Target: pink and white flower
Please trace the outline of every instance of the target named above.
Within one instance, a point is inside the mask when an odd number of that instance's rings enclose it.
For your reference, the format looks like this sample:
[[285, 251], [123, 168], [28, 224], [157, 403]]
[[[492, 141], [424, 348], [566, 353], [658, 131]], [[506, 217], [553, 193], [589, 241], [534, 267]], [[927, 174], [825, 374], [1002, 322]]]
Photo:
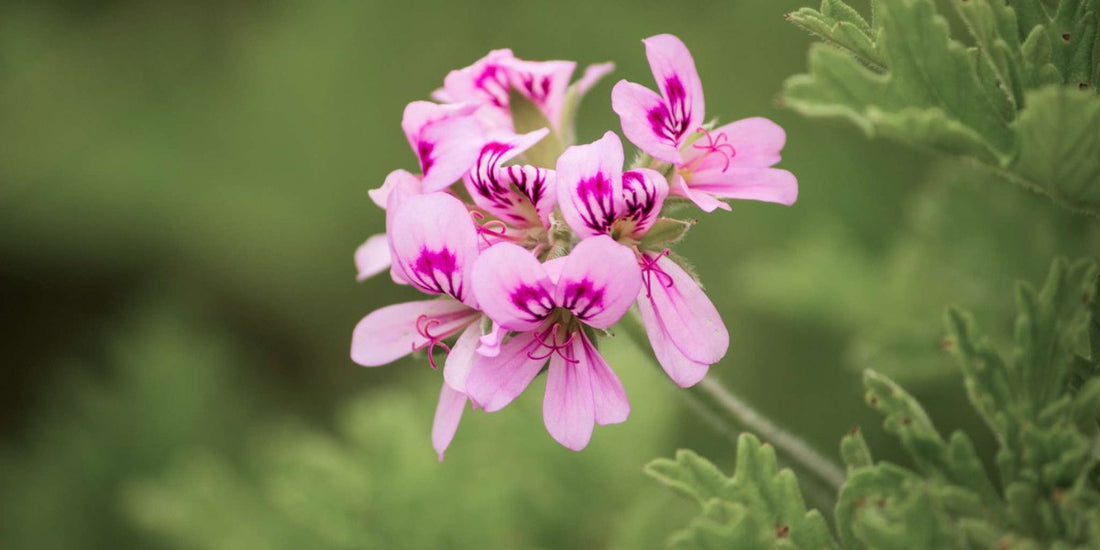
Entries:
[[612, 90], [612, 108], [620, 117], [623, 131], [629, 140], [652, 157], [673, 164], [675, 172], [671, 180], [671, 192], [689, 199], [706, 212], [730, 208], [720, 199], [747, 199], [791, 205], [797, 200], [797, 179], [787, 170], [772, 168], [780, 159], [780, 152], [785, 143], [785, 132], [775, 123], [763, 118], [752, 118], [734, 122], [713, 130], [704, 129], [705, 107], [702, 86], [692, 57], [686, 46], [675, 36], [662, 34], [644, 40], [648, 60], [661, 94], [622, 79]]
[[[393, 209], [387, 233], [393, 268], [404, 281], [421, 291], [440, 298], [392, 305], [376, 310], [360, 321], [353, 332], [351, 358], [360, 365], [371, 367], [387, 364], [418, 350], [426, 349], [432, 367], [437, 368], [433, 353], [438, 346], [450, 352], [444, 365], [444, 373], [468, 371], [474, 358], [482, 316], [470, 282], [472, 269], [479, 252], [477, 234], [466, 207], [457, 199], [442, 192], [408, 197]], [[432, 434], [433, 445], [440, 457], [452, 439], [467, 400], [461, 389], [443, 383]], [[452, 350], [442, 341], [460, 332], [459, 339]]]
[[622, 171], [623, 155], [622, 145], [617, 135], [609, 131], [601, 139], [591, 144], [570, 147], [562, 155], [557, 164], [559, 199], [563, 216], [577, 235], [584, 239], [606, 234], [634, 250], [641, 270], [643, 284], [636, 298], [646, 332], [659, 362], [669, 376], [682, 388], [693, 385], [703, 378], [711, 365], [722, 359], [728, 349], [729, 335], [716, 308], [692, 277], [668, 256], [667, 249], [658, 252], [643, 250], [638, 246], [656, 220], [668, 191], [667, 183], [660, 174], [651, 170]]
[[595, 424], [623, 423], [629, 414], [630, 406], [620, 382], [585, 333], [585, 326], [604, 330], [617, 322], [629, 308], [641, 286], [640, 271], [632, 253], [604, 236], [581, 241], [569, 255], [542, 264], [527, 250], [509, 243], [498, 244], [483, 252], [472, 274], [474, 287], [486, 315], [513, 335], [501, 345], [496, 357], [478, 357], [465, 382], [466, 393], [488, 413], [501, 409], [517, 397], [549, 361], [548, 377], [543, 407], [544, 423], [552, 437], [567, 448], [580, 451], [588, 444]]
[[535, 144], [549, 133], [549, 129], [541, 129], [522, 135], [517, 135], [510, 132], [496, 132], [482, 147], [474, 167], [463, 178], [467, 190], [475, 205], [499, 220], [498, 224], [483, 223], [480, 231], [487, 244], [503, 241], [520, 242], [541, 240], [550, 224], [550, 215], [553, 211], [557, 200], [554, 170], [528, 165], [505, 165]]

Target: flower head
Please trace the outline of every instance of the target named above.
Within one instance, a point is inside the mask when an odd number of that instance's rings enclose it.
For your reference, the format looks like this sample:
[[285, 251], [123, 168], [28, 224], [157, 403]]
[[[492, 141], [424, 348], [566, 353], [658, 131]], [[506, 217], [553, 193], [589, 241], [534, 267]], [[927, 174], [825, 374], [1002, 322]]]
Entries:
[[[490, 413], [509, 405], [542, 372], [548, 376], [542, 411], [547, 432], [565, 447], [579, 451], [589, 443], [595, 426], [626, 421], [631, 407], [621, 382], [594, 344], [635, 305], [658, 362], [677, 385], [695, 385], [726, 354], [730, 337], [718, 312], [684, 262], [668, 250], [695, 222], [670, 218], [665, 208], [671, 194], [688, 199], [705, 211], [728, 207], [719, 199], [742, 198], [791, 204], [797, 195], [797, 183], [789, 172], [773, 168], [786, 139], [782, 129], [764, 118], [742, 120], [714, 129], [704, 123], [704, 97], [693, 59], [682, 42], [669, 34], [644, 40], [658, 92], [621, 80], [611, 98], [626, 137], [646, 153], [634, 167], [624, 167], [623, 141], [611, 131], [592, 143], [573, 145], [577, 101], [613, 67], [610, 63], [589, 66], [577, 82], [569, 84], [576, 65], [570, 61], [529, 61], [515, 58], [510, 50], [495, 50], [469, 67], [450, 72], [433, 97], [438, 103], [415, 101], [407, 106], [401, 125], [418, 162], [421, 174], [395, 169], [369, 197], [386, 212], [386, 233], [369, 238], [354, 254], [359, 280], [388, 269], [394, 281], [417, 289], [433, 298], [383, 307], [362, 319], [353, 332], [351, 358], [366, 367], [385, 364], [421, 350], [434, 370], [444, 352], [443, 380], [430, 439], [440, 459], [453, 438], [467, 401]], [[520, 97], [538, 109], [515, 110]]]

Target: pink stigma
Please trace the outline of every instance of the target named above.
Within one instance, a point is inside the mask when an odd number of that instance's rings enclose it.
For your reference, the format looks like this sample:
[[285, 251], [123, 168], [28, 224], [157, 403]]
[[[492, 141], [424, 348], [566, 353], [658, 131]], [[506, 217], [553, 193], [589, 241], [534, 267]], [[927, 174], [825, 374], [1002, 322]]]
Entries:
[[728, 143], [728, 136], [723, 132], [713, 135], [703, 127], [700, 127], [695, 131], [703, 133], [707, 140], [707, 144], [693, 144], [692, 147], [706, 152], [691, 164], [696, 165], [700, 163], [710, 155], [716, 153], [722, 155], [724, 162], [722, 173], [729, 169], [732, 158], [736, 156], [736, 150], [732, 144]]
[[442, 338], [431, 333], [432, 328], [440, 324], [438, 319], [431, 318], [426, 315], [420, 315], [416, 321], [416, 327], [418, 334], [428, 341], [418, 347], [414, 342], [411, 349], [415, 352], [428, 347], [428, 357], [432, 370], [439, 370], [433, 355], [435, 347], [442, 347], [448, 355], [451, 350], [448, 345], [442, 342]]
[[659, 259], [663, 256], [670, 256], [670, 249], [665, 249], [652, 258], [644, 252], [641, 256], [642, 279], [646, 290], [646, 294], [647, 298], [652, 298], [652, 292], [651, 285], [654, 274], [661, 285], [667, 288], [672, 287], [674, 283], [671, 276], [664, 271], [658, 264]]
[[[527, 354], [528, 358], [534, 360], [544, 360], [556, 353], [566, 361], [570, 363], [577, 363], [580, 361], [572, 357], [572, 350], [570, 345], [577, 336], [577, 332], [571, 332], [566, 340], [560, 343], [558, 341], [558, 331], [561, 327], [560, 323], [554, 323], [548, 331], [539, 332], [535, 331], [535, 339], [540, 343], [540, 348], [544, 347], [548, 350], [542, 355], [534, 355], [533, 351]], [[547, 343], [546, 338], [549, 334], [551, 337], [551, 342]]]

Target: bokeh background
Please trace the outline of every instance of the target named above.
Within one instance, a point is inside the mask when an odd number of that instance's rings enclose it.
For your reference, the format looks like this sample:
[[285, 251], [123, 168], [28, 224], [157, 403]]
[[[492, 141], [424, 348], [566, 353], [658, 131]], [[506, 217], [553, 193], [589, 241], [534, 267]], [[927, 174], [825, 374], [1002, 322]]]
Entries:
[[[860, 423], [881, 458], [903, 460], [862, 401], [859, 371], [872, 367], [895, 377], [920, 397], [941, 429], [970, 429], [989, 458], [990, 440], [968, 406], [950, 360], [940, 348], [942, 308], [954, 303], [974, 311], [984, 329], [1004, 340], [1011, 334], [1014, 279], [1039, 280], [1054, 257], [1094, 254], [1100, 241], [1095, 224], [964, 164], [868, 139], [842, 123], [804, 120], [777, 102], [784, 78], [803, 71], [810, 39], [781, 17], [809, 0], [473, 2], [56, 1], [0, 3], [0, 483], [0, 548], [656, 548], [696, 510], [643, 475], [645, 462], [689, 446], [729, 469], [738, 425], [709, 425], [641, 350], [625, 337], [604, 344], [634, 403], [629, 423], [597, 429], [590, 448], [577, 454], [554, 444], [541, 425], [541, 380], [505, 412], [467, 415], [445, 462], [437, 464], [428, 436], [440, 379], [420, 357], [375, 370], [358, 367], [347, 358], [351, 328], [368, 311], [415, 295], [382, 277], [356, 284], [351, 252], [369, 235], [381, 231], [384, 217], [365, 195], [393, 168], [415, 168], [398, 123], [405, 103], [426, 97], [450, 69], [466, 66], [492, 48], [512, 47], [521, 58], [617, 62], [617, 73], [594, 90], [582, 107], [578, 137], [585, 142], [618, 125], [608, 103], [613, 80], [651, 81], [640, 39], [661, 32], [675, 32], [691, 47], [706, 89], [708, 115], [729, 120], [762, 114], [788, 128], [783, 166], [799, 175], [802, 194], [794, 207], [738, 202], [732, 212], [707, 215], [678, 250], [694, 262], [731, 331], [731, 353], [711, 371], [743, 397], [831, 457], [848, 427]], [[829, 503], [819, 490], [810, 504]]]

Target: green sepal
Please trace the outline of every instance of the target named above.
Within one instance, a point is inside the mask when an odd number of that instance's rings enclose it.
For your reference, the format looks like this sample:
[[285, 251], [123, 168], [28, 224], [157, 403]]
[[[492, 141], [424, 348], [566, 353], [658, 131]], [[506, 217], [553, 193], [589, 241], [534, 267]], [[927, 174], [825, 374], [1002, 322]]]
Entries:
[[637, 246], [643, 249], [660, 251], [672, 245], [684, 238], [688, 232], [698, 221], [694, 219], [690, 220], [683, 220], [672, 218], [658, 218]]
[[[549, 130], [548, 134], [524, 153], [527, 162], [536, 166], [554, 168], [558, 158], [566, 146], [559, 134], [540, 109], [525, 96], [512, 88], [509, 97], [509, 103], [515, 132], [521, 134], [545, 128]], [[571, 120], [567, 122], [563, 120], [563, 124], [572, 124]]]

